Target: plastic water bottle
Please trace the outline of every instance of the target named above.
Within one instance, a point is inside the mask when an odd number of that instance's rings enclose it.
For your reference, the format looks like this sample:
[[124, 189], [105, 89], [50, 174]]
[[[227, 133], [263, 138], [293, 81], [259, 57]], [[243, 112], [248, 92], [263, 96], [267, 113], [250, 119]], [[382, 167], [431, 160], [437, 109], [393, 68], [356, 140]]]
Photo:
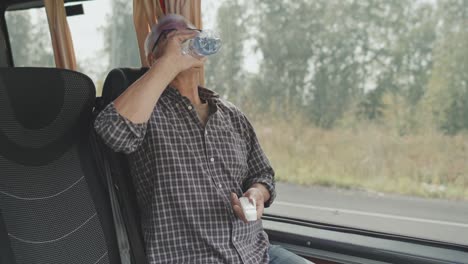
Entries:
[[211, 30], [204, 30], [198, 34], [195, 38], [187, 40], [182, 45], [182, 53], [191, 55], [191, 56], [199, 58], [217, 53], [221, 47], [221, 40], [218, 34]]

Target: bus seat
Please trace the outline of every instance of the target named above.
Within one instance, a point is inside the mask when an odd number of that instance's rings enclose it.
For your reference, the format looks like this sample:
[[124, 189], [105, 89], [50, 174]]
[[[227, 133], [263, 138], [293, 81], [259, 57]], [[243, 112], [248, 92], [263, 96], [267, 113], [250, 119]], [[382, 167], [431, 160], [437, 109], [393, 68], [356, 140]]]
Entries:
[[[132, 257], [137, 263], [146, 263], [146, 257], [144, 244], [140, 221], [140, 215], [138, 210], [138, 206], [132, 180], [130, 176], [130, 171], [127, 159], [125, 155], [121, 153], [114, 152], [99, 139], [99, 148], [102, 152], [102, 155], [108, 164], [109, 169], [114, 185], [116, 186], [115, 191], [120, 207], [123, 220], [127, 233], [131, 251]], [[113, 101], [148, 70], [148, 68], [116, 68], [111, 71], [106, 78], [103, 86], [102, 97], [96, 101], [95, 116], [109, 104]]]
[[2, 213], [0, 209], [0, 263], [8, 263], [15, 264], [16, 262], [14, 258], [10, 243], [7, 231], [4, 223]]
[[108, 104], [113, 101], [125, 91], [128, 87], [145, 73], [150, 68], [144, 67], [142, 68], [117, 68], [110, 71], [106, 78], [103, 86], [102, 95], [99, 104], [96, 106], [101, 110]]
[[111, 209], [108, 196], [103, 179], [97, 172], [97, 166], [89, 146], [89, 135], [95, 92], [94, 84], [87, 76], [73, 71], [53, 68], [0, 68], [0, 210], [10, 249], [17, 264], [24, 263], [72, 264], [93, 263], [121, 263], [119, 255]]

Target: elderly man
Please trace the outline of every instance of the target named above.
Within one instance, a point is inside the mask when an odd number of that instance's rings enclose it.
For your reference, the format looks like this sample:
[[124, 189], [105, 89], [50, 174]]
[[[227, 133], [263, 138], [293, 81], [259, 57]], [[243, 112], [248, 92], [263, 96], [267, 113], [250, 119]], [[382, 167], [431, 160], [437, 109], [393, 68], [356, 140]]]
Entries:
[[[269, 249], [269, 242], [260, 220], [264, 208], [270, 205], [275, 197], [274, 172], [258, 141], [252, 126], [242, 112], [230, 103], [223, 100], [213, 91], [198, 86], [199, 69], [205, 60], [181, 53], [181, 43], [197, 35], [197, 30], [181, 16], [170, 15], [163, 18], [148, 36], [145, 45], [148, 62], [152, 67], [119, 97], [99, 114], [95, 122], [95, 130], [113, 150], [128, 154], [131, 171], [141, 215], [146, 251], [149, 263], [268, 263], [270, 259], [289, 257], [288, 264], [295, 258], [304, 263], [302, 259], [282, 249], [274, 248]], [[258, 221], [247, 222], [240, 205], [238, 196], [244, 196], [256, 201]]]

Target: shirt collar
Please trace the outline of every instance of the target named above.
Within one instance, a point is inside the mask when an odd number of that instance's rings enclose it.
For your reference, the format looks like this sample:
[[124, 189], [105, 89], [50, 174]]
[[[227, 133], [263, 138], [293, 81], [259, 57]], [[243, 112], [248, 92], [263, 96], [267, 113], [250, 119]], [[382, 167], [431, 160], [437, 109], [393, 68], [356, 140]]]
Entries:
[[[201, 99], [205, 101], [210, 100], [217, 99], [220, 97], [219, 94], [211, 90], [201, 86], [198, 86], [198, 90], [199, 96]], [[173, 98], [178, 98], [182, 97], [178, 90], [175, 88], [171, 86], [169, 86], [164, 90], [163, 94], [165, 94]]]
[[212, 99], [221, 97], [219, 95], [219, 94], [207, 88], [200, 86], [198, 86], [199, 96], [204, 99]]

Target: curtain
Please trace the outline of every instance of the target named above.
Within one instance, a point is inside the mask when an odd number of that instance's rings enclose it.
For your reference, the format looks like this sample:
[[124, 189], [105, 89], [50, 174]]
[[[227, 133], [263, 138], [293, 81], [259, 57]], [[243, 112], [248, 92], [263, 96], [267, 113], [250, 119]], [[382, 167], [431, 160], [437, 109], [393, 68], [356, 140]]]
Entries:
[[167, 13], [173, 13], [182, 15], [198, 28], [200, 29], [202, 28], [201, 11], [201, 0], [164, 0]]
[[133, 14], [134, 24], [136, 32], [137, 38], [140, 54], [140, 58], [142, 66], [148, 66], [146, 59], [146, 56], [144, 46], [145, 39], [149, 32], [152, 26], [157, 23], [157, 19], [162, 17], [164, 15], [160, 0], [133, 0]]
[[52, 42], [56, 67], [65, 69], [76, 70], [76, 60], [74, 50], [73, 43], [70, 31], [68, 24], [63, 0], [44, 0], [49, 26]]

